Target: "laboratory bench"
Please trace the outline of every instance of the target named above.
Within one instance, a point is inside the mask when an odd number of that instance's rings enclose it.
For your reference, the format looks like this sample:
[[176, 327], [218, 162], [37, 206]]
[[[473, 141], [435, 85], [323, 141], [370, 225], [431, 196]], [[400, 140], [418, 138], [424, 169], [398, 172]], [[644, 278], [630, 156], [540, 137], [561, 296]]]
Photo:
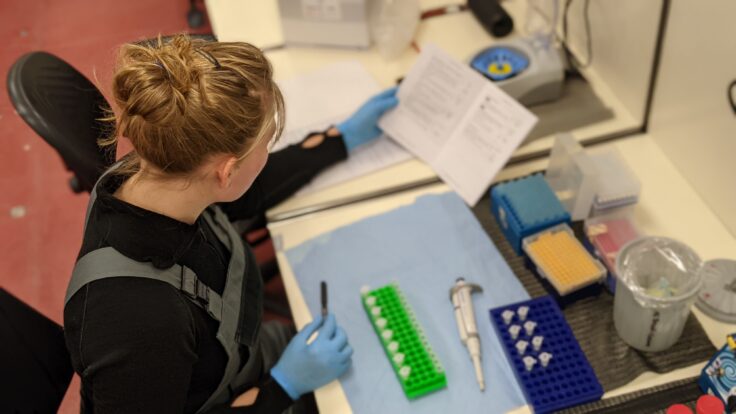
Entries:
[[[641, 197], [633, 212], [634, 221], [643, 234], [665, 236], [685, 241], [705, 260], [713, 258], [725, 258], [736, 259], [736, 239], [732, 236], [649, 136], [644, 134], [600, 145], [616, 147], [643, 184]], [[302, 326], [312, 319], [285, 253], [288, 249], [320, 235], [368, 217], [380, 214], [414, 202], [419, 196], [450, 191], [446, 184], [438, 183], [420, 188], [283, 221], [271, 223], [268, 227], [277, 247], [276, 255], [290, 304], [297, 326]], [[699, 375], [706, 361], [699, 361], [690, 366], [664, 374], [645, 373], [627, 385], [606, 393], [603, 399]], [[320, 411], [325, 413], [350, 412], [348, 401], [337, 381], [315, 392]], [[736, 331], [736, 326], [715, 321], [693, 308], [694, 312], [714, 346], [721, 347], [727, 335]], [[543, 170], [547, 167], [547, 159], [540, 159], [506, 168], [496, 178], [496, 183]], [[531, 412], [526, 408], [521, 408], [514, 413]]]
[[[585, 146], [617, 148], [642, 183], [641, 197], [633, 210], [633, 218], [642, 234], [665, 236], [686, 242], [705, 260], [716, 258], [736, 259], [736, 240], [701, 188], [693, 185], [693, 175], [671, 160], [675, 142], [657, 130], [647, 131], [653, 97], [652, 90], [658, 60], [656, 55], [662, 46], [663, 19], [669, 14], [674, 25], [694, 12], [682, 9], [696, 6], [678, 5], [674, 11], [667, 0], [648, 2], [626, 0], [619, 2], [592, 2], [590, 21], [594, 57], [590, 65], [580, 69], [580, 76], [567, 77], [563, 96], [559, 101], [530, 108], [540, 119], [539, 124], [495, 179], [496, 183], [545, 170], [556, 131], [569, 131]], [[267, 215], [279, 265], [295, 322], [300, 328], [312, 318], [285, 251], [308, 240], [346, 225], [411, 204], [420, 196], [450, 191], [427, 165], [412, 159], [310, 194], [293, 197], [270, 210]], [[374, 50], [357, 50], [311, 47], [280, 47], [283, 43], [276, 0], [205, 0], [214, 32], [220, 41], [247, 41], [263, 48], [274, 67], [277, 80], [284, 80], [316, 70], [332, 63], [351, 60], [360, 62], [384, 88], [392, 85], [410, 69], [419, 54], [411, 47], [396, 59], [386, 61]], [[421, 22], [415, 37], [416, 45], [436, 44], [461, 61], [468, 61], [473, 54], [497, 41], [486, 33], [468, 11], [431, 18]], [[705, 361], [698, 361], [689, 366], [663, 374], [645, 373], [626, 385], [605, 393], [605, 399], [699, 375]], [[336, 381], [314, 392], [322, 413], [350, 413], [351, 409], [340, 383]], [[586, 37], [582, 31], [584, 10], [581, 1], [571, 7], [569, 49], [577, 56], [584, 56]], [[736, 326], [715, 321], [693, 307], [693, 312], [715, 347], [721, 347], [727, 334], [736, 333]], [[503, 5], [515, 19], [517, 34], [523, 28], [526, 10], [523, 0], [507, 0]], [[461, 1], [421, 0], [421, 8], [425, 10]], [[665, 62], [677, 60], [678, 50], [663, 52]], [[659, 112], [677, 117], [684, 109], [676, 107], [670, 112]], [[530, 412], [529, 407], [519, 407], [514, 413]], [[668, 101], [654, 99], [654, 104], [669, 105]], [[668, 74], [679, 82], [683, 76]], [[671, 82], [666, 90], [675, 90]]]

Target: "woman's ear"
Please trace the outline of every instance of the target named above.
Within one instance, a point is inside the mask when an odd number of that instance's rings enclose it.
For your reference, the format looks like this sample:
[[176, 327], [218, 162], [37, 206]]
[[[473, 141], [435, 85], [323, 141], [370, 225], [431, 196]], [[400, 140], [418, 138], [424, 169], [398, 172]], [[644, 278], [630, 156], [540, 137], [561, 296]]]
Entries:
[[230, 187], [232, 180], [232, 176], [238, 167], [238, 159], [233, 156], [224, 157], [218, 164], [218, 167], [216, 171], [217, 178], [220, 188], [225, 189]]

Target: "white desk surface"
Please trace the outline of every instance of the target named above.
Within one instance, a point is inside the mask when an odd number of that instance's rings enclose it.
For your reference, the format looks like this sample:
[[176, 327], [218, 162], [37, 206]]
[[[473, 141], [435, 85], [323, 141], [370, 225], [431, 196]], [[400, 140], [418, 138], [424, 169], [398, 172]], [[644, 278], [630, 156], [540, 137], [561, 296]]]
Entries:
[[[364, 50], [309, 47], [288, 47], [283, 49], [268, 51], [267, 56], [274, 65], [276, 79], [285, 79], [314, 70], [338, 61], [355, 60], [361, 62], [383, 87], [392, 85], [409, 70], [418, 54], [409, 47], [402, 56], [387, 62], [374, 49]], [[283, 42], [276, 0], [205, 0], [214, 32], [220, 41], [247, 41], [262, 47], [272, 46]], [[270, 216], [329, 201], [371, 192], [399, 185], [420, 181], [436, 175], [422, 162], [414, 159], [314, 193], [290, 198], [268, 212]], [[418, 45], [430, 43], [436, 44], [458, 59], [467, 60], [475, 53], [495, 42], [484, 30], [469, 11], [428, 19], [420, 23], [415, 39]], [[613, 116], [605, 120], [581, 126], [570, 131], [577, 138], [583, 142], [626, 132], [630, 133], [639, 130], [641, 124], [625, 107], [594, 71], [585, 74], [592, 90], [611, 111]], [[554, 137], [546, 135], [519, 148], [514, 155], [515, 159], [550, 150]], [[503, 5], [513, 17], [517, 28], [523, 28], [526, 11], [525, 0], [506, 0]], [[449, 4], [460, 4], [466, 2], [455, 0], [420, 0], [421, 8], [425, 10]], [[565, 93], [573, 95], [565, 100], [566, 106], [560, 110], [569, 112], [571, 105], [575, 105], [576, 88], [568, 88]]]
[[[648, 135], [639, 135], [605, 145], [615, 145], [638, 176], [642, 183], [641, 199], [634, 212], [635, 221], [645, 234], [669, 236], [684, 241], [697, 251], [704, 260], [715, 258], [727, 258], [736, 259], [736, 241]], [[367, 201], [285, 221], [270, 224], [269, 228], [274, 239], [280, 239], [281, 250], [277, 251], [277, 257], [294, 318], [299, 328], [307, 323], [311, 317], [283, 250], [288, 249], [318, 235], [369, 216], [378, 214], [411, 203], [420, 195], [447, 191], [445, 184], [436, 184], [420, 189]], [[662, 375], [646, 372], [629, 384], [606, 394], [604, 398], [645, 388], [697, 375], [706, 361]], [[333, 382], [314, 393], [321, 413], [351, 413], [348, 402], [338, 382]], [[694, 309], [710, 340], [717, 346], [722, 346], [726, 335], [736, 331], [736, 326], [714, 321]], [[499, 181], [523, 175], [545, 168], [547, 160], [538, 160], [513, 166], [502, 171], [497, 177]], [[514, 413], [530, 412], [525, 406]]]

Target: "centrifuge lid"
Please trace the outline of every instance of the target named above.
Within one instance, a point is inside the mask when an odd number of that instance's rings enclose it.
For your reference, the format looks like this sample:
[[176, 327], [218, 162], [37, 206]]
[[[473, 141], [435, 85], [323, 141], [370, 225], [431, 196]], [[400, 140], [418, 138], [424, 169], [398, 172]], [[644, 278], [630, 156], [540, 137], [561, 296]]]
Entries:
[[707, 315], [717, 320], [729, 323], [736, 323], [736, 261], [727, 259], [715, 259], [706, 262], [702, 268], [702, 287], [697, 297], [696, 306]]

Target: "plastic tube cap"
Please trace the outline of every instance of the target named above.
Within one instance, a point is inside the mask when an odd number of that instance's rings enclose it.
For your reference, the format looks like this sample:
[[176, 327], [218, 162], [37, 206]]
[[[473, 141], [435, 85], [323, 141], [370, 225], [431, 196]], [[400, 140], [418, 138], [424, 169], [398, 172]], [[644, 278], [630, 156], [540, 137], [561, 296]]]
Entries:
[[502, 313], [502, 317], [503, 319], [505, 324], [508, 325], [512, 322], [513, 318], [515, 315], [514, 311], [510, 310], [506, 310]]
[[541, 363], [542, 367], [547, 367], [553, 356], [549, 353], [547, 352], [543, 352], [538, 355], [538, 356]]
[[534, 357], [530, 356], [527, 356], [523, 358], [523, 362], [527, 370], [528, 371], [532, 371], [533, 368], [537, 361]]
[[712, 395], [703, 395], [697, 400], [696, 407], [696, 414], [723, 414], [725, 410], [725, 407], [722, 401], [718, 398]]
[[525, 322], [523, 326], [524, 326], [525, 331], [528, 336], [532, 336], [537, 325], [536, 322], [530, 320], [530, 321]]
[[515, 344], [517, 350], [520, 355], [524, 355], [526, 351], [529, 344], [527, 341], [521, 340]]
[[532, 344], [535, 351], [539, 351], [541, 348], [543, 343], [544, 337], [542, 336], [536, 336], [532, 338]]
[[666, 414], [693, 414], [692, 410], [686, 406], [682, 404], [677, 404], [670, 406], [667, 410]]
[[510, 335], [513, 340], [516, 340], [518, 337], [521, 330], [521, 327], [518, 325], [512, 325], [508, 330]]
[[522, 306], [517, 309], [517, 316], [518, 314], [520, 320], [523, 321], [525, 321], [527, 317], [529, 311], [529, 307], [527, 306]]

